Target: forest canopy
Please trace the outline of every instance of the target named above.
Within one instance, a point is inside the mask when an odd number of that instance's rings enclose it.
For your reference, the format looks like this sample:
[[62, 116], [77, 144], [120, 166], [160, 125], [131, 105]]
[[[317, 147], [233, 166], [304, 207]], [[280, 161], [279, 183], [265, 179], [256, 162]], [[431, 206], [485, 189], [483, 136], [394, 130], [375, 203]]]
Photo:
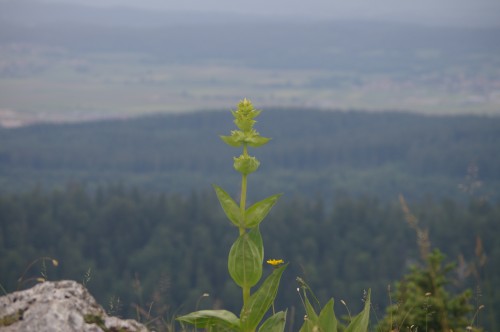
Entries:
[[[32, 283], [29, 279], [43, 273], [50, 279], [72, 279], [83, 282], [105, 307], [116, 306], [112, 301], [120, 300], [120, 315], [134, 316], [134, 304], [148, 307], [152, 302], [155, 315], [169, 315], [192, 311], [202, 294], [209, 293], [211, 297], [203, 301], [202, 307], [223, 306], [231, 309], [239, 307], [237, 288], [227, 276], [227, 254], [237, 229], [226, 220], [212, 192], [194, 192], [187, 196], [159, 194], [118, 186], [100, 188], [92, 193], [76, 183], [62, 190], [46, 191], [39, 188], [22, 194], [3, 194], [0, 198], [0, 278], [2, 286], [9, 292]], [[281, 258], [291, 264], [283, 278], [276, 306], [281, 308], [293, 306], [300, 310], [300, 300], [296, 292], [295, 277], [300, 276], [307, 280], [323, 304], [330, 297], [346, 300], [354, 311], [361, 306], [359, 299], [365, 289], [372, 288], [372, 300], [380, 316], [388, 303], [387, 286], [394, 285], [414, 264], [420, 264], [416, 233], [408, 226], [398, 201], [386, 202], [371, 196], [355, 197], [345, 194], [339, 196], [332, 202], [302, 197], [278, 203], [262, 230], [267, 258]], [[497, 236], [499, 232], [500, 204], [475, 199], [464, 205], [451, 200], [423, 200], [409, 205], [423, 226], [428, 229], [431, 245], [447, 254], [446, 262], [459, 262], [451, 277], [450, 291], [459, 292], [469, 287], [475, 291], [474, 299], [488, 308], [480, 317], [482, 325], [499, 326], [494, 313], [500, 309], [498, 284], [500, 260]], [[18, 280], [29, 263], [44, 256], [56, 258], [59, 266], [36, 264], [25, 274], [26, 284], [19, 285]], [[482, 262], [482, 254], [487, 255], [487, 262]], [[332, 209], [324, 209], [331, 203]]]
[[[266, 110], [258, 127], [263, 132], [272, 133], [272, 142], [257, 155], [263, 166], [253, 180], [253, 186], [267, 193], [283, 192], [290, 196], [297, 194], [318, 195], [331, 198], [336, 191], [343, 190], [353, 193], [368, 193], [387, 198], [395, 198], [401, 193], [410, 198], [431, 195], [438, 197], [463, 197], [463, 193], [456, 188], [460, 185], [471, 185], [467, 181], [482, 181], [481, 194], [498, 198], [500, 183], [500, 118], [469, 116], [427, 116], [397, 113], [331, 112], [306, 109]], [[0, 180], [2, 192], [30, 190], [36, 183], [48, 188], [56, 187], [63, 188], [68, 181], [75, 180], [91, 186], [108, 183], [123, 183], [160, 192], [187, 193], [194, 189], [210, 187], [212, 183], [218, 183], [225, 187], [234, 185], [235, 173], [228, 162], [234, 153], [220, 142], [218, 136], [229, 131], [232, 125], [225, 112], [206, 112], [193, 114], [153, 116], [122, 120], [60, 125], [44, 124], [14, 129], [0, 129]]]

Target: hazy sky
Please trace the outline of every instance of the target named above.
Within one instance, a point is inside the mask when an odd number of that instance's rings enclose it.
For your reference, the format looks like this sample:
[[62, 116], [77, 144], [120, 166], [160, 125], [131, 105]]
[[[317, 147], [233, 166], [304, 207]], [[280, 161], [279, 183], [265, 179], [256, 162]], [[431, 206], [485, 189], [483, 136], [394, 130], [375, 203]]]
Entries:
[[394, 20], [412, 22], [418, 22], [426, 24], [477, 25], [500, 25], [500, 0], [306, 0], [255, 0], [249, 1], [227, 0], [79, 0], [43, 0], [49, 2], [74, 3], [89, 4], [103, 6], [128, 6], [140, 8], [176, 10], [220, 11], [279, 16], [326, 18], [350, 18], [373, 19]]

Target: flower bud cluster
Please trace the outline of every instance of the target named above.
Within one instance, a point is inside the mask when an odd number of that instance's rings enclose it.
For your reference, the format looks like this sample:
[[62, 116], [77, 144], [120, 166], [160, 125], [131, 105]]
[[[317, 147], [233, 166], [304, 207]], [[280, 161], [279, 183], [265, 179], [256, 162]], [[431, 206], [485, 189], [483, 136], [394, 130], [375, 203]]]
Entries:
[[244, 150], [242, 155], [234, 158], [234, 168], [243, 175], [247, 175], [257, 170], [260, 163], [256, 158], [248, 155], [247, 150], [247, 146], [254, 147], [259, 147], [269, 142], [270, 138], [262, 137], [253, 127], [256, 122], [255, 118], [262, 112], [258, 110], [255, 110], [251, 102], [245, 98], [239, 102], [237, 110], [231, 111], [235, 119], [234, 122], [239, 130], [232, 130], [230, 136], [221, 136], [221, 139], [227, 144], [234, 147], [238, 147], [243, 146]]

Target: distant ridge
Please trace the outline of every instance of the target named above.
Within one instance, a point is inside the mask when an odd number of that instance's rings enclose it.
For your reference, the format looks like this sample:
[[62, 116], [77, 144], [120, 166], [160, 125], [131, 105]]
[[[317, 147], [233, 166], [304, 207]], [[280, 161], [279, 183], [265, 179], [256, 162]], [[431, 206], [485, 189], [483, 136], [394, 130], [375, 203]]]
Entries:
[[[263, 135], [274, 138], [265, 148], [251, 151], [262, 161], [260, 173], [254, 177], [255, 184], [270, 192], [275, 191], [316, 193], [328, 196], [341, 189], [361, 193], [375, 192], [382, 196], [396, 197], [401, 192], [416, 196], [430, 194], [438, 196], [463, 195], [457, 187], [467, 179], [470, 164], [478, 168], [477, 178], [482, 181], [485, 194], [499, 196], [500, 180], [500, 156], [497, 143], [500, 139], [500, 118], [473, 116], [424, 116], [416, 114], [318, 111], [311, 109], [281, 110], [265, 110], [255, 128]], [[231, 183], [235, 175], [230, 162], [238, 152], [222, 143], [217, 136], [230, 133], [234, 126], [229, 112], [206, 112], [188, 114], [160, 115], [129, 119], [59, 125], [43, 124], [14, 129], [1, 129], [0, 176], [3, 191], [17, 191], [29, 189], [37, 183], [49, 187], [64, 185], [68, 181], [78, 181], [94, 186], [99, 184], [119, 182], [158, 191], [189, 192], [195, 188], [210, 188], [211, 183]]]
[[122, 6], [96, 6], [72, 3], [45, 2], [33, 0], [5, 0], [0, 3], [0, 22], [23, 26], [35, 26], [69, 24], [74, 25], [90, 25], [108, 27], [151, 28], [176, 25], [190, 25], [211, 24], [223, 22], [230, 23], [243, 22], [250, 23], [253, 19], [243, 15], [222, 12], [210, 13], [194, 10], [163, 10], [141, 9]]
[[216, 3], [206, 3], [206, 1], [174, 2], [156, 2], [156, 4], [146, 1], [139, 3], [131, 0], [113, 1], [106, 2], [95, 0], [86, 1], [64, 0], [38, 0], [11, 0], [11, 2], [19, 2], [26, 4], [62, 5], [66, 3], [79, 3], [81, 7], [89, 7], [122, 10], [127, 9], [140, 11], [145, 8], [158, 12], [168, 9], [174, 11], [197, 11], [216, 15], [220, 12], [226, 13], [230, 16], [249, 17], [266, 16], [271, 19], [306, 20], [318, 20], [322, 19], [331, 20], [348, 19], [402, 22], [409, 22], [426, 25], [447, 26], [499, 26], [498, 14], [500, 7], [495, 1], [483, 0], [478, 0], [474, 2], [464, 1], [443, 0], [438, 2], [427, 0], [423, 0], [417, 3], [402, 3], [387, 1], [382, 1], [374, 5], [367, 3], [339, 3], [324, 1], [316, 1], [307, 4], [298, 2], [290, 3], [285, 0], [276, 0], [271, 3], [261, 0], [256, 0], [243, 6], [228, 0], [220, 0]]

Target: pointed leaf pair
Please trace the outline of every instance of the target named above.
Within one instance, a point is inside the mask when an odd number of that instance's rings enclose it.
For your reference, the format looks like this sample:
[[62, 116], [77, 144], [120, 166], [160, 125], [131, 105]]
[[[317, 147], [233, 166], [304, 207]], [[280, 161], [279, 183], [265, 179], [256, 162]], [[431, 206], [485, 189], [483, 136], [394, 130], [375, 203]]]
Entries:
[[275, 299], [282, 274], [288, 264], [287, 264], [275, 269], [266, 279], [255, 293], [251, 295], [247, 304], [243, 308], [240, 317], [242, 330], [247, 331], [247, 330], [251, 331], [255, 330], [257, 326], [261, 321]]
[[259, 135], [258, 136], [254, 136], [250, 138], [247, 139], [247, 141], [248, 145], [255, 148], [267, 144], [271, 139], [272, 138], [263, 137]]
[[246, 210], [245, 215], [245, 227], [252, 228], [260, 224], [270, 211], [278, 199], [282, 194], [276, 194], [256, 203]]
[[334, 311], [334, 302], [333, 298], [329, 300], [329, 301], [324, 307], [320, 313], [319, 318], [319, 326], [320, 324], [322, 330], [326, 332], [330, 331], [335, 332], [333, 331], [337, 331], [337, 322]]
[[286, 319], [286, 311], [280, 311], [267, 319], [261, 326], [258, 331], [261, 332], [283, 332], [285, 327]]
[[371, 291], [369, 288], [367, 295], [363, 311], [353, 318], [351, 322], [347, 327], [345, 331], [348, 332], [366, 332], [368, 329], [370, 310], [370, 303]]
[[197, 328], [204, 328], [210, 331], [240, 331], [240, 321], [237, 316], [230, 312], [225, 310], [202, 310], [200, 311], [194, 312], [177, 318], [177, 320], [183, 322], [188, 323], [193, 325]]
[[304, 323], [300, 329], [300, 332], [307, 332], [316, 330], [320, 332], [318, 320], [318, 316], [314, 310], [306, 295], [305, 297], [305, 301], [304, 302], [306, 311], [306, 315], [304, 318]]
[[315, 330], [320, 331], [319, 320], [318, 316], [315, 311], [314, 308], [310, 302], [308, 297], [307, 294], [307, 290], [309, 290], [307, 284], [304, 283], [303, 289], [304, 299], [304, 304], [306, 312], [306, 315], [304, 319], [304, 322], [300, 330], [300, 332], [308, 332], [313, 331]]
[[235, 226], [239, 227], [243, 223], [241, 211], [239, 207], [236, 202], [232, 199], [230, 195], [220, 187], [216, 185], [213, 185], [217, 195], [219, 201], [225, 213], [228, 218]]
[[252, 287], [259, 281], [262, 275], [263, 253], [263, 244], [261, 235], [258, 228], [254, 228], [248, 232], [241, 235], [239, 237], [233, 245], [230, 250], [228, 261], [228, 270], [235, 283], [242, 287]]
[[309, 300], [307, 293], [308, 290], [314, 298], [315, 297], [307, 284], [300, 279], [303, 283], [302, 287], [305, 301], [304, 302], [307, 315], [304, 322], [299, 332], [308, 332], [312, 331], [325, 332], [337, 332], [337, 322], [334, 311], [334, 303], [333, 298], [329, 300], [327, 304], [323, 308], [318, 316]]
[[[325, 332], [337, 332], [337, 321], [334, 313], [333, 306], [333, 299], [330, 299], [329, 301], [320, 312], [319, 316], [312, 310], [306, 310], [307, 314], [305, 321], [300, 330], [300, 332], [308, 332], [312, 331]], [[306, 304], [306, 308], [312, 309], [312, 306], [310, 304]], [[308, 302], [307, 297], [305, 302]]]
[[220, 138], [227, 144], [233, 147], [239, 147], [243, 144], [242, 141], [237, 139], [236, 137], [232, 136], [222, 136], [221, 134]]

